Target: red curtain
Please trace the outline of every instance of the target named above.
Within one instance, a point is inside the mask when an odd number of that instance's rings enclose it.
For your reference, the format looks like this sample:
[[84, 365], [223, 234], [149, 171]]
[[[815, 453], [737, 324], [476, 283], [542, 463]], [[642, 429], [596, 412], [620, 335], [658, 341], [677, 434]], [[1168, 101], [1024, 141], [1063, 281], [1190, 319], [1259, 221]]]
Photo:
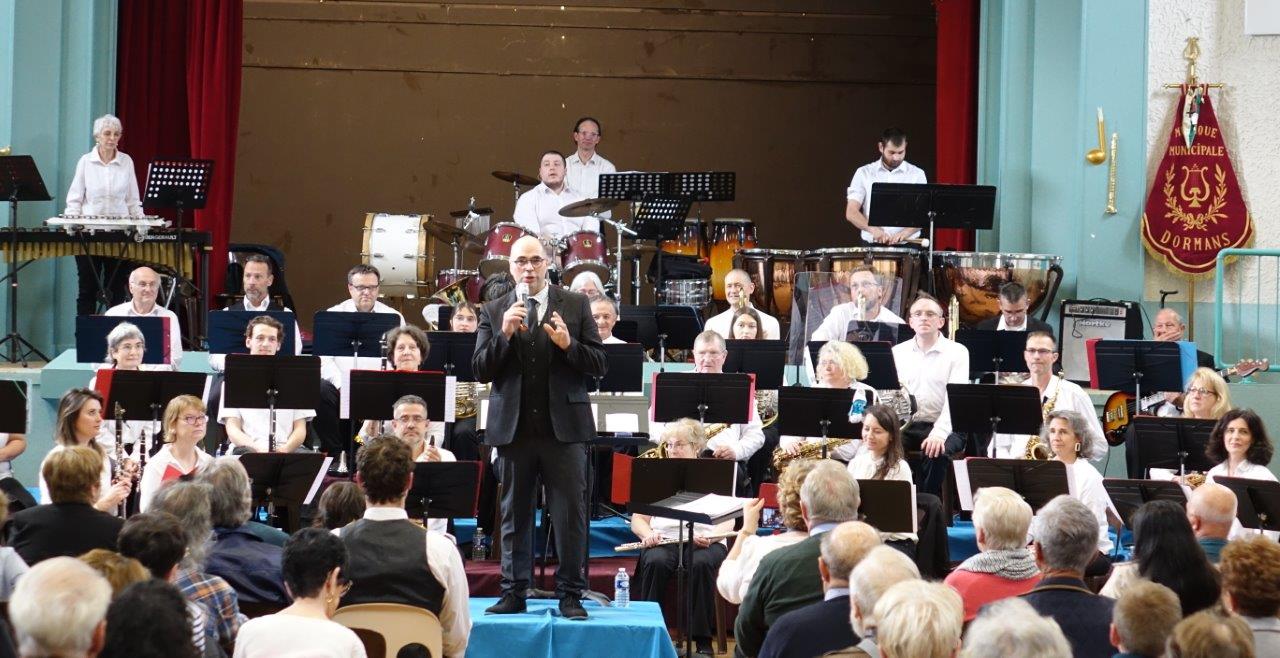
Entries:
[[[213, 242], [209, 284], [211, 299], [222, 291], [230, 229], [239, 105], [243, 0], [120, 0], [117, 66], [117, 113], [127, 130], [121, 149], [132, 156], [140, 181], [145, 181], [147, 163], [158, 157], [191, 157], [215, 160], [214, 172], [206, 207], [183, 219], [186, 226], [211, 233]], [[174, 212], [162, 211], [163, 216], [173, 220]]]
[[[978, 39], [981, 0], [934, 0], [937, 13], [936, 121], [936, 164], [935, 183], [972, 184], [976, 182]], [[972, 250], [975, 243], [971, 230], [941, 229], [936, 232], [936, 250]]]

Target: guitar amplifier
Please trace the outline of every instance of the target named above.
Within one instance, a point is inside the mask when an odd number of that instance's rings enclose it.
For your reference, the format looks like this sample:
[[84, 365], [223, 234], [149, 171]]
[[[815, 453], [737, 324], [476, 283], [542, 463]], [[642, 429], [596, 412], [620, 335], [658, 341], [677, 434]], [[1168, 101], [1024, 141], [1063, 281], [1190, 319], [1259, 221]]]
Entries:
[[1136, 302], [1124, 301], [1062, 300], [1060, 307], [1059, 346], [1063, 377], [1083, 386], [1089, 386], [1090, 375], [1086, 343], [1089, 339], [1141, 339], [1143, 335], [1143, 326], [1140, 307]]

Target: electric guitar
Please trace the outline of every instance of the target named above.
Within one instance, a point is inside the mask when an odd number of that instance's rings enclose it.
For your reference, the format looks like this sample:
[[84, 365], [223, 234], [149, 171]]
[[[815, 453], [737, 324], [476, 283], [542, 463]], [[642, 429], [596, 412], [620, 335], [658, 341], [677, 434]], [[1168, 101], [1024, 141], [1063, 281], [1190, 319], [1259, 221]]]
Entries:
[[[1108, 443], [1112, 446], [1123, 445], [1126, 430], [1134, 415], [1143, 415], [1152, 405], [1164, 400], [1165, 392], [1156, 392], [1145, 396], [1140, 400], [1136, 400], [1134, 395], [1126, 392], [1115, 392], [1105, 401], [1102, 419], [1104, 432]], [[1234, 366], [1216, 372], [1223, 377], [1238, 376], [1242, 378], [1247, 377], [1260, 370], [1266, 370], [1269, 366], [1269, 359], [1243, 359]]]

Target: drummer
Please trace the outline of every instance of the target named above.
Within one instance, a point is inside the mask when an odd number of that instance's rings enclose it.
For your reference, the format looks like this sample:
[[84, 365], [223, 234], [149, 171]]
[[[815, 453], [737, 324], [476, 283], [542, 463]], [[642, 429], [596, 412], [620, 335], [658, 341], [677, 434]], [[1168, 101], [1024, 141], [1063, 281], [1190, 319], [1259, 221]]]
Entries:
[[907, 135], [901, 129], [890, 127], [883, 132], [878, 143], [880, 158], [859, 168], [855, 173], [847, 190], [846, 220], [861, 232], [862, 239], [868, 244], [895, 244], [917, 236], [920, 230], [915, 227], [870, 226], [869, 221], [872, 185], [877, 182], [890, 183], [924, 184], [928, 181], [923, 170], [905, 161], [907, 146]]
[[572, 135], [577, 148], [575, 152], [566, 159], [566, 182], [571, 188], [580, 192], [587, 198], [598, 198], [599, 178], [602, 174], [611, 174], [617, 171], [615, 165], [598, 154], [596, 150], [603, 135], [600, 123], [593, 117], [583, 117], [577, 121]]
[[732, 321], [737, 310], [741, 307], [751, 308], [760, 316], [764, 339], [775, 340], [781, 338], [778, 319], [752, 306], [751, 297], [755, 290], [755, 286], [747, 272], [740, 269], [733, 269], [725, 276], [724, 285], [726, 299], [729, 303], [729, 309], [707, 320], [705, 329], [714, 331], [727, 339], [733, 338], [731, 330]]
[[515, 207], [514, 219], [516, 223], [540, 236], [544, 244], [582, 230], [600, 232], [600, 221], [591, 217], [565, 217], [559, 214], [559, 209], [586, 198], [566, 183], [566, 165], [564, 156], [557, 151], [551, 150], [543, 153], [540, 159], [539, 176], [541, 183], [520, 196]]
[[904, 320], [883, 306], [883, 288], [878, 274], [868, 267], [859, 267], [850, 274], [849, 283], [852, 300], [835, 306], [811, 336], [811, 340], [816, 341], [845, 340], [849, 330], [849, 324], [854, 321], [905, 324]]

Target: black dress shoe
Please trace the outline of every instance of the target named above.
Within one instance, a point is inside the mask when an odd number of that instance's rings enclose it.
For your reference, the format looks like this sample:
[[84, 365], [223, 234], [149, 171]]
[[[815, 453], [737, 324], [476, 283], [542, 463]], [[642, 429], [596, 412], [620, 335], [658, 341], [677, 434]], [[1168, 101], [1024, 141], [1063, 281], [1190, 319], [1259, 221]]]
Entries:
[[574, 620], [584, 620], [588, 617], [587, 613], [581, 604], [581, 600], [579, 596], [575, 594], [566, 594], [560, 599], [559, 606], [560, 613], [564, 618]]
[[499, 601], [485, 610], [485, 614], [511, 614], [522, 613], [526, 611], [526, 603], [524, 598], [512, 592], [508, 592], [502, 596]]

